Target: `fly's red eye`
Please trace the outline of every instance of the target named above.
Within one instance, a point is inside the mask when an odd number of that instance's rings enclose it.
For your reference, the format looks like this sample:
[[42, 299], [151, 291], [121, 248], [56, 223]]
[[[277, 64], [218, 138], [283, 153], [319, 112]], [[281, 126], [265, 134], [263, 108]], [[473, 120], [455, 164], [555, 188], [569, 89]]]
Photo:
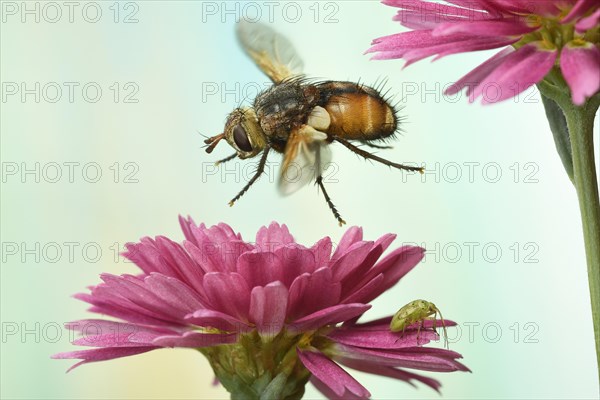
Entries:
[[233, 138], [235, 143], [239, 149], [245, 152], [252, 152], [252, 147], [250, 143], [246, 132], [241, 125], [236, 125], [233, 131]]

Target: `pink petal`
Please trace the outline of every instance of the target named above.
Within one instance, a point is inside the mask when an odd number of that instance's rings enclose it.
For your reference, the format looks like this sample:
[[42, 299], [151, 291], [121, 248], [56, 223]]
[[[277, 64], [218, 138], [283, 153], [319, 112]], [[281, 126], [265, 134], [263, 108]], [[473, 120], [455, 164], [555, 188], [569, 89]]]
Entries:
[[162, 257], [161, 253], [158, 249], [155, 241], [149, 237], [141, 238], [141, 243], [128, 243], [125, 245], [126, 249], [122, 254], [126, 258], [134, 263], [139, 267], [147, 274], [154, 272], [158, 272], [168, 276], [178, 277], [178, 271]]
[[259, 249], [263, 251], [272, 251], [275, 247], [292, 243], [295, 243], [294, 239], [290, 233], [286, 225], [284, 224], [280, 226], [277, 222], [273, 222], [267, 227], [261, 227], [256, 236], [256, 243]]
[[263, 286], [276, 281], [283, 281], [285, 273], [281, 259], [273, 252], [259, 252], [259, 250], [254, 250], [256, 251], [243, 253], [238, 259], [236, 269], [239, 273], [247, 282], [249, 287]]
[[394, 285], [404, 276], [418, 264], [424, 256], [425, 249], [418, 247], [408, 246], [404, 246], [395, 250], [375, 265], [369, 272], [363, 280], [363, 284], [365, 284], [382, 272], [385, 278], [381, 285], [374, 287], [371, 293], [365, 294], [364, 298], [365, 302], [369, 302]]
[[346, 297], [341, 299], [341, 303], [365, 303], [369, 302], [363, 300], [371, 296], [371, 293], [378, 291], [380, 287], [383, 283], [385, 279], [384, 275], [381, 273], [376, 276], [365, 284], [364, 284], [359, 288], [355, 287], [354, 290], [347, 292], [350, 294]]
[[165, 237], [160, 236], [156, 238], [156, 243], [163, 258], [172, 266], [172, 270], [178, 271], [176, 277], [197, 291], [202, 291], [202, 284], [203, 270], [189, 255], [180, 244], [176, 243]]
[[204, 333], [192, 331], [188, 331], [180, 335], [172, 335], [157, 337], [153, 343], [158, 346], [165, 347], [176, 347], [195, 348], [208, 347], [226, 344], [235, 343], [238, 338], [238, 333], [229, 333], [225, 334], [219, 333]]
[[[419, 7], [419, 9], [433, 12], [439, 5], [441, 7], [440, 11], [440, 15], [455, 13], [459, 13], [458, 7], [446, 6], [444, 7], [451, 7], [458, 10], [447, 10], [440, 4], [419, 0], [415, 0], [408, 2], [405, 0], [383, 0], [382, 3], [389, 6], [402, 8], [413, 7]], [[466, 11], [465, 12], [472, 10], [482, 11], [487, 10], [485, 2], [479, 2], [476, 0], [451, 0], [446, 2], [457, 5]]]
[[156, 273], [152, 273], [150, 276], [145, 278], [144, 283], [148, 288], [148, 289], [161, 298], [161, 300], [177, 309], [183, 311], [183, 316], [205, 306], [202, 301], [198, 298], [198, 294], [189, 287], [179, 280]]
[[288, 296], [288, 289], [280, 282], [276, 282], [268, 284], [264, 287], [254, 287], [251, 292], [250, 315], [250, 320], [254, 322], [260, 335], [264, 337], [273, 337], [277, 335], [283, 327], [285, 321]]
[[132, 324], [103, 320], [92, 319], [71, 322], [64, 325], [68, 329], [81, 332], [83, 336], [73, 341], [73, 344], [81, 346], [104, 347], [128, 347], [151, 346], [153, 341], [156, 337], [168, 334], [175, 334], [174, 330], [158, 329]]
[[354, 369], [360, 371], [401, 380], [406, 382], [416, 388], [416, 385], [411, 381], [414, 380], [421, 382], [430, 387], [439, 393], [440, 391], [441, 383], [434, 379], [403, 370], [388, 366], [383, 366], [376, 363], [370, 363], [357, 360], [352, 360], [346, 359], [343, 363], [344, 365]]
[[[527, 15], [556, 16], [563, 10], [557, 6], [565, 2], [557, 1], [541, 1], [521, 0], [492, 0], [496, 5], [507, 11], [510, 15], [504, 15], [508, 18], [527, 18]], [[574, 0], [566, 0], [572, 2]]]
[[[112, 298], [113, 302], [108, 302], [96, 296], [84, 293], [80, 293], [73, 296], [94, 306], [89, 309], [89, 311], [114, 317], [130, 322], [154, 326], [161, 325], [173, 325], [172, 321], [165, 320], [148, 311], [129, 302], [125, 303], [114, 302], [115, 298]], [[124, 302], [125, 300], [120, 300]]]
[[582, 33], [595, 27], [600, 23], [600, 8], [595, 11], [595, 12], [588, 16], [579, 20], [575, 26], [577, 32]]
[[185, 317], [186, 321], [197, 326], [208, 328], [215, 328], [223, 331], [238, 332], [246, 332], [253, 329], [250, 325], [226, 314], [213, 310], [201, 309], [189, 314]]
[[571, 41], [562, 49], [560, 60], [561, 71], [571, 90], [573, 103], [577, 105], [581, 105], [586, 102], [586, 98], [593, 96], [600, 89], [600, 49], [593, 44], [586, 42], [586, 46], [573, 46]]
[[[492, 14], [504, 13], [508, 10], [503, 7], [500, 0], [447, 0], [447, 2], [466, 8], [470, 8], [480, 10], [484, 10]], [[508, 0], [514, 3], [514, 0]]]
[[288, 330], [293, 333], [313, 330], [328, 325], [336, 324], [347, 320], [362, 314], [372, 306], [367, 304], [354, 303], [352, 304], [347, 304], [337, 305], [320, 310], [295, 321], [289, 325]]
[[354, 270], [355, 272], [351, 274], [346, 274], [342, 282], [342, 296], [347, 298], [342, 302], [358, 302], [346, 300], [358, 296], [359, 296], [365, 285], [363, 278], [393, 241], [397, 235], [387, 234], [378, 239], [374, 244], [368, 254], [358, 268]]
[[246, 282], [242, 276], [236, 273], [231, 273], [214, 272], [206, 274], [204, 281], [204, 286], [207, 297], [209, 298], [213, 309], [235, 317], [243, 321], [247, 320], [249, 308], [250, 296], [250, 290]]
[[189, 241], [184, 241], [184, 247], [203, 272], [232, 272], [236, 270], [236, 263], [239, 256], [244, 253], [253, 250], [254, 247], [238, 239], [233, 239], [221, 242], [213, 242], [206, 238], [198, 239], [203, 242], [198, 246]]
[[[392, 316], [388, 316], [379, 319], [359, 324], [350, 325], [352, 329], [361, 330], [378, 330], [382, 331], [389, 330], [389, 326], [392, 318]], [[442, 325], [441, 320], [437, 319], [435, 320], [431, 319], [430, 321], [429, 319], [422, 321], [424, 328], [434, 328], [434, 320], [435, 322], [435, 327], [438, 328]], [[416, 330], [418, 329], [419, 323], [415, 323], [406, 327], [406, 331], [413, 329]], [[456, 322], [449, 320], [444, 320], [445, 326], [448, 327], [457, 325]]]
[[458, 33], [486, 36], [494, 36], [498, 37], [504, 36], [523, 35], [534, 31], [539, 28], [535, 26], [530, 26], [518, 20], [508, 20], [503, 18], [483, 21], [446, 22], [437, 26], [432, 32], [433, 36], [441, 36]]
[[[379, 52], [383, 53], [372, 58], [374, 59], [395, 58], [401, 58], [405, 52], [411, 49], [419, 49], [451, 43], [458, 43], [464, 41], [478, 39], [472, 35], [460, 34], [456, 34], [439, 37], [434, 37], [431, 30], [419, 30], [400, 33], [378, 38], [373, 41], [372, 46], [365, 53]], [[386, 52], [392, 53], [394, 57], [386, 55]], [[361, 241], [362, 239], [362, 230], [361, 232]]]
[[277, 280], [281, 281], [285, 286], [289, 288], [293, 282], [295, 278], [305, 273], [312, 273], [316, 271], [317, 267], [317, 261], [313, 250], [294, 244], [290, 244], [277, 248], [274, 252], [282, 262], [281, 271]]
[[186, 239], [197, 245], [195, 238], [192, 232], [194, 230], [192, 229], [197, 229], [197, 227], [193, 219], [188, 214], [188, 217], [186, 218], [180, 215], [179, 215], [178, 219], [182, 230]]
[[[219, 244], [230, 241], [238, 240], [242, 240], [241, 234], [236, 234], [230, 226], [224, 223], [220, 223], [212, 226], [210, 228], [206, 228], [203, 223], [197, 228], [192, 230], [193, 235], [198, 239], [199, 237], [210, 242]], [[199, 241], [198, 243], [200, 244], [203, 242]]]
[[[502, 63], [477, 86], [473, 92], [473, 98], [469, 99], [471, 101], [483, 94], [482, 104], [486, 104], [498, 102], [515, 96], [541, 80], [550, 70], [554, 64], [557, 55], [557, 51], [541, 50], [538, 43], [534, 42], [522, 47], [515, 52], [505, 57]], [[493, 86], [493, 98], [489, 93], [489, 86]]]
[[597, 4], [597, 0], [578, 0], [574, 7], [571, 10], [563, 19], [561, 22], [564, 23], [568, 23], [583, 15], [590, 9]]
[[436, 54], [436, 56], [433, 61], [452, 54], [484, 50], [493, 49], [509, 45], [517, 41], [517, 38], [487, 38], [478, 37], [454, 43], [446, 43], [434, 46], [406, 51], [403, 57], [407, 62], [404, 67], [406, 67], [420, 60]]
[[326, 356], [319, 352], [313, 351], [303, 351], [297, 348], [297, 353], [302, 363], [313, 375], [317, 379], [326, 385], [338, 396], [343, 396], [347, 391], [354, 395], [364, 398], [370, 397], [370, 392], [344, 370]]
[[339, 396], [332, 391], [329, 387], [319, 380], [312, 375], [309, 380], [311, 384], [329, 400], [356, 400], [364, 398], [355, 395], [347, 391], [344, 392], [343, 396]]
[[[315, 270], [322, 267], [328, 265], [330, 259], [333, 246], [330, 237], [325, 237], [313, 245], [310, 249], [314, 255], [316, 265]], [[308, 272], [313, 272], [312, 270]]]
[[426, 13], [422, 13], [419, 11], [411, 11], [401, 10], [393, 18], [394, 21], [398, 21], [403, 26], [413, 30], [431, 30], [435, 28], [440, 23], [435, 15], [433, 18], [427, 18], [430, 16]]
[[235, 234], [231, 228], [225, 224], [220, 224], [206, 229], [203, 224], [197, 228], [191, 227], [190, 229], [192, 240], [186, 240], [183, 245], [197, 264], [201, 267], [204, 272], [230, 272], [235, 271], [237, 257], [244, 252], [254, 249], [254, 246], [244, 242], [239, 234]]
[[375, 244], [372, 242], [359, 242], [351, 246], [342, 256], [338, 258], [336, 262], [332, 264], [331, 268], [333, 272], [333, 279], [336, 281], [342, 281], [345, 277], [354, 273], [363, 263]]
[[81, 359], [84, 361], [77, 363], [68, 369], [67, 372], [68, 372], [81, 365], [92, 362], [102, 361], [134, 355], [143, 353], [160, 348], [156, 346], [148, 346], [146, 347], [121, 347], [113, 348], [115, 347], [93, 349], [59, 353], [51, 356], [54, 359]]
[[514, 52], [514, 48], [509, 46], [504, 49], [474, 69], [448, 88], [445, 92], [446, 95], [452, 95], [460, 92], [463, 88], [468, 87], [467, 95], [470, 95], [476, 86], [493, 71], [504, 62], [504, 59], [510, 54]]
[[[93, 296], [110, 299], [112, 297], [117, 296], [127, 301], [136, 306], [136, 308], [146, 314], [169, 321], [177, 322], [181, 319], [188, 313], [193, 311], [192, 309], [181, 307], [176, 304], [166, 302], [156, 294], [139, 278], [128, 275], [116, 276], [108, 274], [102, 274], [101, 277], [106, 284], [96, 286], [92, 292]], [[163, 295], [170, 296], [168, 292]], [[127, 303], [123, 304], [127, 307]]]
[[387, 330], [375, 331], [348, 329], [337, 329], [326, 336], [340, 344], [373, 349], [396, 349], [419, 346], [427, 344], [432, 340], [436, 340], [440, 337], [431, 330], [421, 329], [419, 333], [413, 330], [402, 333], [394, 333], [389, 331], [389, 325]]
[[471, 21], [488, 19], [490, 17], [488, 13], [478, 11], [473, 9], [422, 1], [412, 1], [410, 2], [402, 1], [402, 4], [396, 5], [401, 8], [393, 19], [394, 21], [398, 21], [404, 26], [413, 29], [432, 29], [436, 26], [447, 21], [452, 21], [459, 22], [463, 20]]
[[383, 365], [416, 369], [438, 372], [469, 371], [467, 367], [454, 359], [461, 358], [460, 354], [449, 350], [423, 347], [415, 347], [411, 348], [379, 350], [336, 344], [336, 350], [341, 356], [340, 360], [348, 359], [376, 363]]
[[169, 333], [174, 332], [170, 329], [167, 329], [163, 327], [147, 327], [143, 325], [126, 323], [100, 319], [85, 319], [81, 320], [78, 320], [66, 323], [64, 327], [75, 332], [79, 332], [84, 335], [88, 335], [126, 332], [133, 333], [140, 329], [145, 329], [147, 328], [158, 332]]
[[289, 300], [287, 313], [288, 319], [292, 320], [307, 315], [316, 311], [339, 303], [341, 288], [341, 283], [333, 281], [331, 268], [325, 267], [320, 269], [311, 274], [306, 273], [297, 277], [290, 286], [289, 291]]
[[346, 231], [335, 248], [335, 251], [331, 259], [332, 263], [341, 257], [347, 250], [351, 246], [355, 243], [362, 241], [363, 237], [363, 232], [361, 227], [353, 226], [346, 230]]

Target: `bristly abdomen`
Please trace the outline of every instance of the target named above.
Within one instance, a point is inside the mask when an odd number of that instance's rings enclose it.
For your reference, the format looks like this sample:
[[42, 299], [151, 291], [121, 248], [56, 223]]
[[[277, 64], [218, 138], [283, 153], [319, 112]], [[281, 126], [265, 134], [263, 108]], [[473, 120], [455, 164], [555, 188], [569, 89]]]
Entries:
[[382, 140], [394, 135], [398, 126], [398, 119], [395, 108], [386, 101], [380, 92], [368, 86], [351, 82], [329, 81], [318, 84], [321, 96], [319, 105], [325, 108], [331, 117], [331, 124], [327, 133], [345, 138], [349, 140], [369, 141]]

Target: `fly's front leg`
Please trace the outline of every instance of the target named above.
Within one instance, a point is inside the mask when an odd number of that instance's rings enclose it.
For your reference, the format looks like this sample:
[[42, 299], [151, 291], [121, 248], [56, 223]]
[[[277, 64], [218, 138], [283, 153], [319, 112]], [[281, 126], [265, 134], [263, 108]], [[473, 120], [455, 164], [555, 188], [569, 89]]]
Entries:
[[217, 166], [224, 163], [232, 160], [237, 157], [237, 152], [227, 157], [222, 159], [215, 162], [215, 166]]
[[263, 151], [262, 157], [261, 158], [257, 169], [254, 175], [244, 187], [229, 203], [230, 206], [233, 206], [236, 201], [243, 196], [248, 189], [252, 186], [264, 171], [264, 169], [269, 151], [271, 150], [270, 146], [266, 146]]

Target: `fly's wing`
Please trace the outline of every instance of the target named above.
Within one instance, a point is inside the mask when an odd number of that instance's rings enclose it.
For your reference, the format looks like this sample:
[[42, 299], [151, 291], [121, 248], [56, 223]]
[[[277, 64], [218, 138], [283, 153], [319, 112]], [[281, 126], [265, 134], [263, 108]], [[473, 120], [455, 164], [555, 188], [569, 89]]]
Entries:
[[245, 51], [253, 60], [260, 69], [267, 74], [274, 83], [278, 83], [287, 78], [298, 75], [302, 72], [303, 62], [297, 54], [292, 44], [289, 40], [266, 25], [259, 23], [254, 23], [244, 20], [240, 20], [237, 25], [236, 31], [238, 40]]
[[324, 133], [316, 130], [308, 125], [303, 125], [302, 127], [291, 132], [289, 136], [285, 150], [278, 186], [279, 192], [283, 195], [288, 195], [293, 193], [322, 174], [323, 170], [331, 160], [331, 152], [328, 145], [325, 140], [328, 136]]

